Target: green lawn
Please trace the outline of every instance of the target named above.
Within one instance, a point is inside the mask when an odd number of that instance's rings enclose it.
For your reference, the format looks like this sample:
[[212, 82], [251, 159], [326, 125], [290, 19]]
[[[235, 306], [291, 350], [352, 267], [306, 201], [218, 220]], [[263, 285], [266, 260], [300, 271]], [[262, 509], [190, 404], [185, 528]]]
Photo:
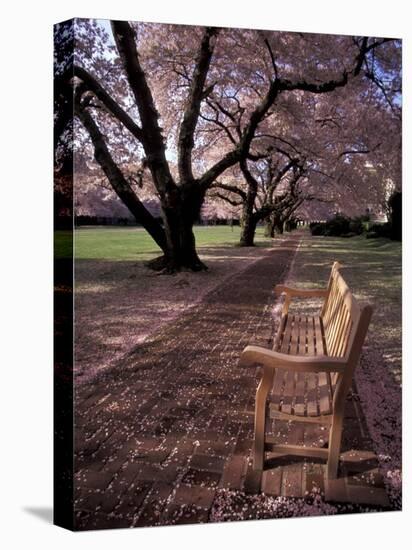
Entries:
[[367, 239], [363, 236], [350, 238], [318, 237], [309, 237], [303, 241], [295, 263], [295, 271], [303, 286], [324, 285], [326, 279], [329, 275], [329, 268], [334, 260], [340, 261], [343, 265], [342, 273], [361, 298], [371, 298], [400, 299], [401, 288], [402, 250], [402, 243], [385, 239]]
[[[110, 227], [89, 227], [76, 230], [74, 236], [75, 255], [76, 259], [82, 259], [117, 260], [122, 261], [139, 260], [146, 261], [160, 254], [160, 250], [146, 231], [140, 228]], [[195, 228], [196, 243], [198, 248], [214, 246], [224, 247], [237, 245], [240, 237], [240, 228], [227, 226], [200, 226]], [[71, 246], [70, 241], [70, 232], [58, 231], [56, 235], [56, 257], [66, 257], [70, 255]], [[257, 228], [256, 244], [260, 246], [269, 246], [271, 241], [263, 236], [263, 228]]]

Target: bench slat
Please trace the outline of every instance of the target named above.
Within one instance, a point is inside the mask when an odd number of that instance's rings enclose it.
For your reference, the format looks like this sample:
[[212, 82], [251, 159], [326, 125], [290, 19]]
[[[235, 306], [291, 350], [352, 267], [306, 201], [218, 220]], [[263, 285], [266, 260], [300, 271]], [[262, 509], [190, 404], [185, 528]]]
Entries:
[[292, 328], [293, 328], [294, 324], [295, 317], [289, 315], [282, 340], [280, 344], [280, 352], [283, 353], [288, 354], [289, 352]]
[[[277, 369], [274, 379], [273, 390], [270, 400], [270, 409], [286, 415], [309, 416], [316, 416], [330, 413], [331, 405], [330, 398], [332, 394], [330, 390], [330, 377], [324, 375], [321, 380], [316, 373], [296, 373]], [[326, 355], [325, 343], [321, 318], [308, 316], [289, 315], [280, 326], [278, 334], [275, 340], [274, 349], [283, 353], [294, 355]]]
[[342, 329], [341, 340], [337, 349], [337, 355], [342, 357], [345, 355], [347, 346], [349, 339], [352, 324], [351, 317], [349, 311], [347, 311], [343, 328]]
[[299, 346], [298, 351], [299, 355], [306, 355], [307, 353], [307, 339], [308, 321], [308, 317], [306, 316], [301, 316], [300, 320], [299, 329]]
[[335, 356], [339, 356], [339, 351], [338, 351], [341, 346], [344, 333], [345, 325], [347, 321], [349, 314], [345, 305], [343, 303], [339, 322], [336, 331], [335, 342], [334, 340], [333, 348], [331, 354]]
[[319, 374], [319, 410], [321, 415], [326, 415], [332, 413], [332, 407], [331, 398], [332, 394], [331, 389], [331, 383], [330, 376], [323, 372]]
[[295, 316], [294, 319], [294, 323], [291, 334], [290, 345], [289, 350], [289, 354], [294, 355], [298, 355], [299, 351], [299, 342], [300, 324], [301, 320], [299, 316]]
[[325, 330], [325, 337], [327, 345], [328, 353], [330, 355], [334, 355], [333, 351], [335, 346], [339, 326], [343, 312], [343, 308], [344, 302], [343, 296], [339, 295], [338, 299], [336, 300], [334, 309], [332, 313], [330, 322]]
[[280, 410], [287, 414], [291, 414], [292, 410], [292, 406], [293, 400], [295, 393], [295, 373], [292, 371], [287, 371], [286, 373], [284, 390], [283, 394], [282, 405]]
[[315, 342], [316, 355], [327, 355], [327, 351], [325, 347], [324, 340], [322, 333], [321, 320], [319, 317], [315, 317], [314, 320]]
[[309, 373], [307, 379], [307, 399], [306, 414], [309, 416], [319, 416], [318, 405], [318, 375], [315, 373]]
[[314, 318], [312, 317], [308, 317], [307, 328], [307, 333], [308, 355], [310, 356], [314, 356], [315, 354], [315, 337]]
[[325, 308], [322, 316], [325, 329], [328, 327], [335, 302], [338, 297], [338, 289], [335, 277], [332, 282], [329, 294], [327, 299], [325, 303]]
[[306, 373], [300, 372], [297, 375], [296, 385], [295, 400], [293, 413], [299, 416], [303, 416], [305, 413], [305, 399]]

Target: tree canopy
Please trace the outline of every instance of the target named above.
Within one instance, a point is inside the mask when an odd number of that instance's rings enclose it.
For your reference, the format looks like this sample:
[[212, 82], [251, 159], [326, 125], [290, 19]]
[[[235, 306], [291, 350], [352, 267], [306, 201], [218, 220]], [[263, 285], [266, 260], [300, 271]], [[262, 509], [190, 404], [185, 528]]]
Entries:
[[[158, 244], [164, 255], [154, 266], [170, 270], [188, 268], [197, 270], [205, 267], [197, 255], [192, 228], [207, 197], [243, 205], [243, 226], [260, 221], [275, 211], [284, 211], [304, 200], [329, 198], [342, 203], [353, 201], [383, 201], [389, 179], [395, 187], [400, 187], [401, 45], [395, 38], [361, 37], [175, 25], [75, 19], [56, 27], [55, 73], [57, 164], [61, 169], [65, 142], [71, 136], [78, 154], [96, 164], [115, 193]], [[156, 219], [144, 205], [148, 195], [159, 201], [162, 220]], [[75, 111], [74, 132], [70, 133], [70, 105]]]

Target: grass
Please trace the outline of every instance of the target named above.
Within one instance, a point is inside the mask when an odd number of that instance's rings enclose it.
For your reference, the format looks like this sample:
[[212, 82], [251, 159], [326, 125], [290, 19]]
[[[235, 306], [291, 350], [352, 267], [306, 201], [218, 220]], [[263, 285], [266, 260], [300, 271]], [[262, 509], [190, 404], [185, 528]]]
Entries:
[[[75, 258], [117, 261], [147, 261], [160, 254], [160, 249], [146, 231], [141, 228], [109, 227], [92, 227], [76, 229], [74, 236]], [[195, 230], [196, 243], [201, 255], [201, 249], [207, 247], [231, 247], [239, 244], [240, 232], [240, 227], [220, 226], [197, 226]], [[59, 231], [55, 233], [56, 241], [56, 257], [68, 257], [71, 253], [70, 232]], [[263, 236], [263, 228], [258, 228], [256, 236], [256, 245], [261, 246], [268, 246], [271, 241]]]
[[[349, 285], [358, 290], [359, 297], [363, 299], [378, 299], [382, 298], [399, 300], [401, 296], [402, 255], [402, 247], [401, 243], [384, 239], [366, 239], [362, 236], [350, 238], [313, 237], [309, 240], [304, 240], [300, 249], [300, 253], [297, 257], [295, 268], [298, 276], [304, 285], [311, 285], [321, 277], [320, 285], [323, 286], [328, 275], [329, 266], [336, 260], [343, 264], [342, 272], [347, 280]], [[384, 288], [385, 297], [380, 296]]]

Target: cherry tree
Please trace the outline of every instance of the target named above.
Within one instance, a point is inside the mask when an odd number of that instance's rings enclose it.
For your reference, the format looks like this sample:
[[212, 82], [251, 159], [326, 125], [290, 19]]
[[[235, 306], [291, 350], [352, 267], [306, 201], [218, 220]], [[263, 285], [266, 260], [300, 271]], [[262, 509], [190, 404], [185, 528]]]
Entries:
[[342, 98], [325, 94], [319, 98], [297, 92], [289, 94], [286, 100], [282, 97], [277, 103], [276, 125], [271, 118], [263, 122], [255, 136], [252, 155], [213, 184], [212, 189], [216, 195], [228, 203], [242, 207], [242, 221], [241, 246], [252, 246], [256, 227], [259, 222], [265, 220], [267, 236], [273, 236], [275, 231], [282, 232], [284, 224], [304, 202], [348, 203], [348, 197], [365, 207], [371, 203], [378, 203], [377, 198], [383, 187], [383, 180], [378, 178], [372, 179], [369, 166], [372, 158], [379, 161], [379, 166], [386, 166], [390, 151], [389, 142], [384, 145], [377, 129], [377, 120], [381, 124], [388, 123], [375, 106], [358, 100], [358, 89], [348, 85], [346, 94]]
[[[212, 186], [211, 191], [214, 196], [234, 206], [241, 207], [241, 227], [240, 246], [253, 246], [256, 228], [258, 223], [272, 216], [277, 218], [281, 215], [291, 214], [305, 199], [305, 193], [299, 185], [305, 172], [304, 163], [299, 158], [273, 152], [269, 155], [256, 162], [240, 161], [240, 167], [227, 174], [224, 181], [216, 181]], [[239, 177], [240, 172], [243, 178]]]
[[[94, 150], [95, 159], [119, 197], [165, 253], [156, 266], [171, 271], [183, 268], [197, 270], [206, 268], [196, 253], [193, 225], [198, 217], [207, 192], [218, 178], [229, 168], [257, 160], [253, 145], [261, 125], [272, 116], [276, 122], [277, 100], [296, 91], [317, 95], [330, 94], [349, 85], [355, 80], [366, 81], [371, 67], [365, 65], [375, 50], [390, 49], [393, 41], [389, 39], [265, 32], [249, 30], [188, 27], [111, 21], [111, 36], [97, 21], [75, 20], [76, 61], [60, 81], [74, 86], [74, 105], [76, 117], [86, 131]], [[119, 165], [118, 144], [123, 139], [134, 143], [136, 166], [149, 172], [161, 206], [162, 224], [151, 215]], [[385, 59], [391, 57], [390, 50]], [[214, 154], [207, 153], [214, 148]]]

